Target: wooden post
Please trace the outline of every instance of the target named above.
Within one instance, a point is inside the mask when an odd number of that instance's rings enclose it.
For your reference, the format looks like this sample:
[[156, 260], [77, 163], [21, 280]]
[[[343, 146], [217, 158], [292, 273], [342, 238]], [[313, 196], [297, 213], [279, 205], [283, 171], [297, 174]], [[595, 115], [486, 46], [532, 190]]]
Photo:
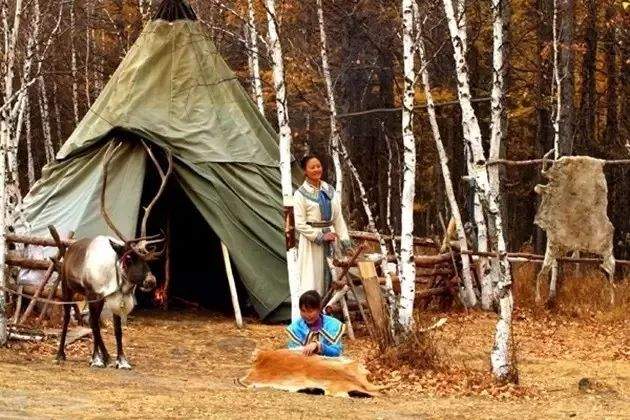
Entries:
[[341, 302], [342, 312], [347, 326], [347, 330], [348, 336], [351, 340], [355, 340], [355, 337], [352, 325], [348, 307], [346, 297], [345, 295], [341, 298]]
[[19, 285], [18, 288], [17, 293], [18, 291], [16, 306], [13, 318], [12, 319], [12, 324], [16, 324], [19, 318], [19, 315], [21, 311], [22, 301], [23, 285]]
[[235, 316], [236, 323], [239, 328], [243, 328], [243, 323], [237, 292], [230, 259], [228, 249], [222, 241], [221, 244], [222, 250], [226, 272], [227, 277], [230, 290], [231, 298]]
[[[23, 323], [27, 320], [34, 308], [40, 295], [54, 272], [58, 261], [65, 253], [65, 248], [73, 243], [74, 231], [69, 231], [67, 240], [62, 240], [54, 226], [50, 225], [48, 228], [50, 233], [53, 238], [54, 243], [58, 248], [57, 255], [52, 260], [49, 265], [42, 281], [38, 287], [26, 310], [23, 315], [19, 320], [19, 324]], [[59, 274], [49, 294], [48, 299], [51, 299], [55, 294], [59, 280]], [[48, 304], [46, 302], [38, 319], [38, 323], [42, 320], [47, 308]]]
[[169, 292], [171, 280], [171, 248], [172, 244], [171, 237], [171, 209], [169, 206], [167, 220], [167, 224], [165, 256], [164, 273], [165, 279], [163, 291], [164, 295], [163, 297], [162, 308], [168, 310]]
[[370, 261], [359, 261], [358, 265], [362, 280], [363, 288], [374, 325], [379, 346], [382, 350], [390, 343], [392, 338], [389, 334], [389, 321], [386, 309], [384, 298], [381, 291], [374, 263]]
[[21, 318], [19, 320], [18, 324], [24, 323], [28, 318], [32, 312], [37, 302], [37, 299], [41, 294], [53, 273], [55, 265], [51, 260], [49, 267], [46, 272], [41, 282], [36, 290], [34, 295]]

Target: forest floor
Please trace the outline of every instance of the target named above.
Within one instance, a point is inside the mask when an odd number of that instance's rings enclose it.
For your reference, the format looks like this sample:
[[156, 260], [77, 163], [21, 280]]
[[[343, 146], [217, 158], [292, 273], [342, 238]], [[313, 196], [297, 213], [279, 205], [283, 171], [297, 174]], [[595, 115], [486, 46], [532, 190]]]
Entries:
[[[629, 418], [630, 411], [630, 318], [627, 314], [628, 300], [626, 294], [616, 311], [517, 309], [514, 316], [514, 335], [517, 351], [520, 385], [498, 385], [490, 378], [488, 357], [493, 341], [495, 315], [486, 313], [457, 311], [427, 314], [421, 322], [428, 324], [433, 318], [448, 317], [447, 324], [431, 336], [431, 344], [439, 355], [439, 364], [430, 369], [416, 369], [402, 362], [396, 365], [380, 357], [364, 334], [352, 342], [346, 340], [346, 355], [366, 362], [375, 383], [389, 385], [383, 396], [370, 399], [350, 399], [289, 393], [281, 391], [244, 389], [234, 382], [246, 373], [254, 348], [282, 348], [286, 340], [282, 326], [264, 324], [248, 318], [246, 328], [239, 330], [227, 316], [201, 311], [139, 311], [132, 314], [125, 329], [126, 352], [134, 370], [93, 369], [88, 366], [91, 339], [84, 339], [73, 344], [67, 349], [68, 360], [60, 366], [53, 363], [56, 346], [55, 339], [39, 343], [11, 341], [9, 348], [0, 349], [0, 418], [58, 418], [62, 417], [101, 418], [169, 418], [178, 417], [249, 418], [407, 418], [448, 417], [501, 418]], [[108, 327], [103, 334], [111, 354], [115, 351], [112, 327]], [[589, 386], [579, 389], [578, 382], [588, 377]]]

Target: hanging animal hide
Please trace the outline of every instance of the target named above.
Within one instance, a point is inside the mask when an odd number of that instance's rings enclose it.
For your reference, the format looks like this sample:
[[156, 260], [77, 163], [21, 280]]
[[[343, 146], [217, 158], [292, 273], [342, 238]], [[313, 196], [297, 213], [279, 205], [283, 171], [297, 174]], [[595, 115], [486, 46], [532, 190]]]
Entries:
[[541, 202], [534, 222], [547, 232], [547, 247], [543, 264], [537, 280], [537, 299], [539, 299], [538, 285], [542, 276], [546, 275], [556, 263], [556, 259], [571, 251], [578, 251], [599, 254], [603, 259], [602, 268], [608, 275], [611, 286], [611, 303], [613, 299], [612, 283], [615, 267], [615, 260], [613, 254], [613, 238], [614, 228], [607, 215], [607, 184], [603, 171], [604, 161], [584, 156], [574, 156], [558, 159], [548, 171], [543, 170], [542, 174], [548, 179], [547, 185], [537, 185], [534, 190], [541, 195]]
[[251, 388], [274, 388], [294, 392], [318, 390], [325, 395], [348, 397], [353, 396], [377, 396], [379, 390], [383, 388], [372, 384], [367, 380], [368, 371], [360, 363], [344, 358], [331, 358], [319, 356], [304, 356], [299, 351], [284, 349], [283, 350], [257, 351], [254, 355], [253, 366], [246, 376], [240, 380], [241, 385]]
[[546, 231], [550, 246], [557, 249], [561, 252], [580, 251], [598, 254], [604, 258], [603, 268], [610, 274], [614, 269], [614, 260], [612, 256], [614, 228], [607, 215], [607, 184], [603, 171], [604, 161], [584, 156], [564, 157], [555, 162], [551, 168], [542, 174], [549, 180], [547, 185], [537, 185], [535, 191], [543, 197], [535, 219], [536, 224]]

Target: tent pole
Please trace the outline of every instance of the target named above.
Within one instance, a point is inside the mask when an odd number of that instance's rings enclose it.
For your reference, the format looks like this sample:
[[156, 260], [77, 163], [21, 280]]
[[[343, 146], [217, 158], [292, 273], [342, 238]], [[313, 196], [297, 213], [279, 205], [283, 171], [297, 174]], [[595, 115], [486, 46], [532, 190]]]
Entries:
[[167, 211], [166, 242], [166, 247], [165, 249], [166, 253], [164, 269], [164, 275], [165, 279], [164, 286], [164, 293], [162, 305], [162, 309], [168, 309], [169, 301], [169, 292], [171, 280], [171, 247], [172, 243], [171, 238], [171, 207], [169, 206]]
[[222, 251], [223, 255], [226, 272], [227, 277], [235, 316], [235, 320], [238, 327], [241, 328], [243, 327], [243, 323], [237, 292], [228, 250], [224, 243], [221, 242]]

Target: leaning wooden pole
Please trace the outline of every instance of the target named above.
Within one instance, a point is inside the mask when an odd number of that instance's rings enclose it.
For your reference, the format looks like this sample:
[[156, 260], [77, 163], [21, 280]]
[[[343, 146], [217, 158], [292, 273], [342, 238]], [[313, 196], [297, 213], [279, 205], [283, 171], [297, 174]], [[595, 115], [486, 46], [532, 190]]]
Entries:
[[235, 316], [235, 320], [238, 327], [241, 328], [243, 327], [243, 323], [241, 311], [240, 307], [231, 263], [228, 249], [222, 241], [221, 244], [222, 250], [226, 272], [227, 277], [230, 290], [231, 298]]

